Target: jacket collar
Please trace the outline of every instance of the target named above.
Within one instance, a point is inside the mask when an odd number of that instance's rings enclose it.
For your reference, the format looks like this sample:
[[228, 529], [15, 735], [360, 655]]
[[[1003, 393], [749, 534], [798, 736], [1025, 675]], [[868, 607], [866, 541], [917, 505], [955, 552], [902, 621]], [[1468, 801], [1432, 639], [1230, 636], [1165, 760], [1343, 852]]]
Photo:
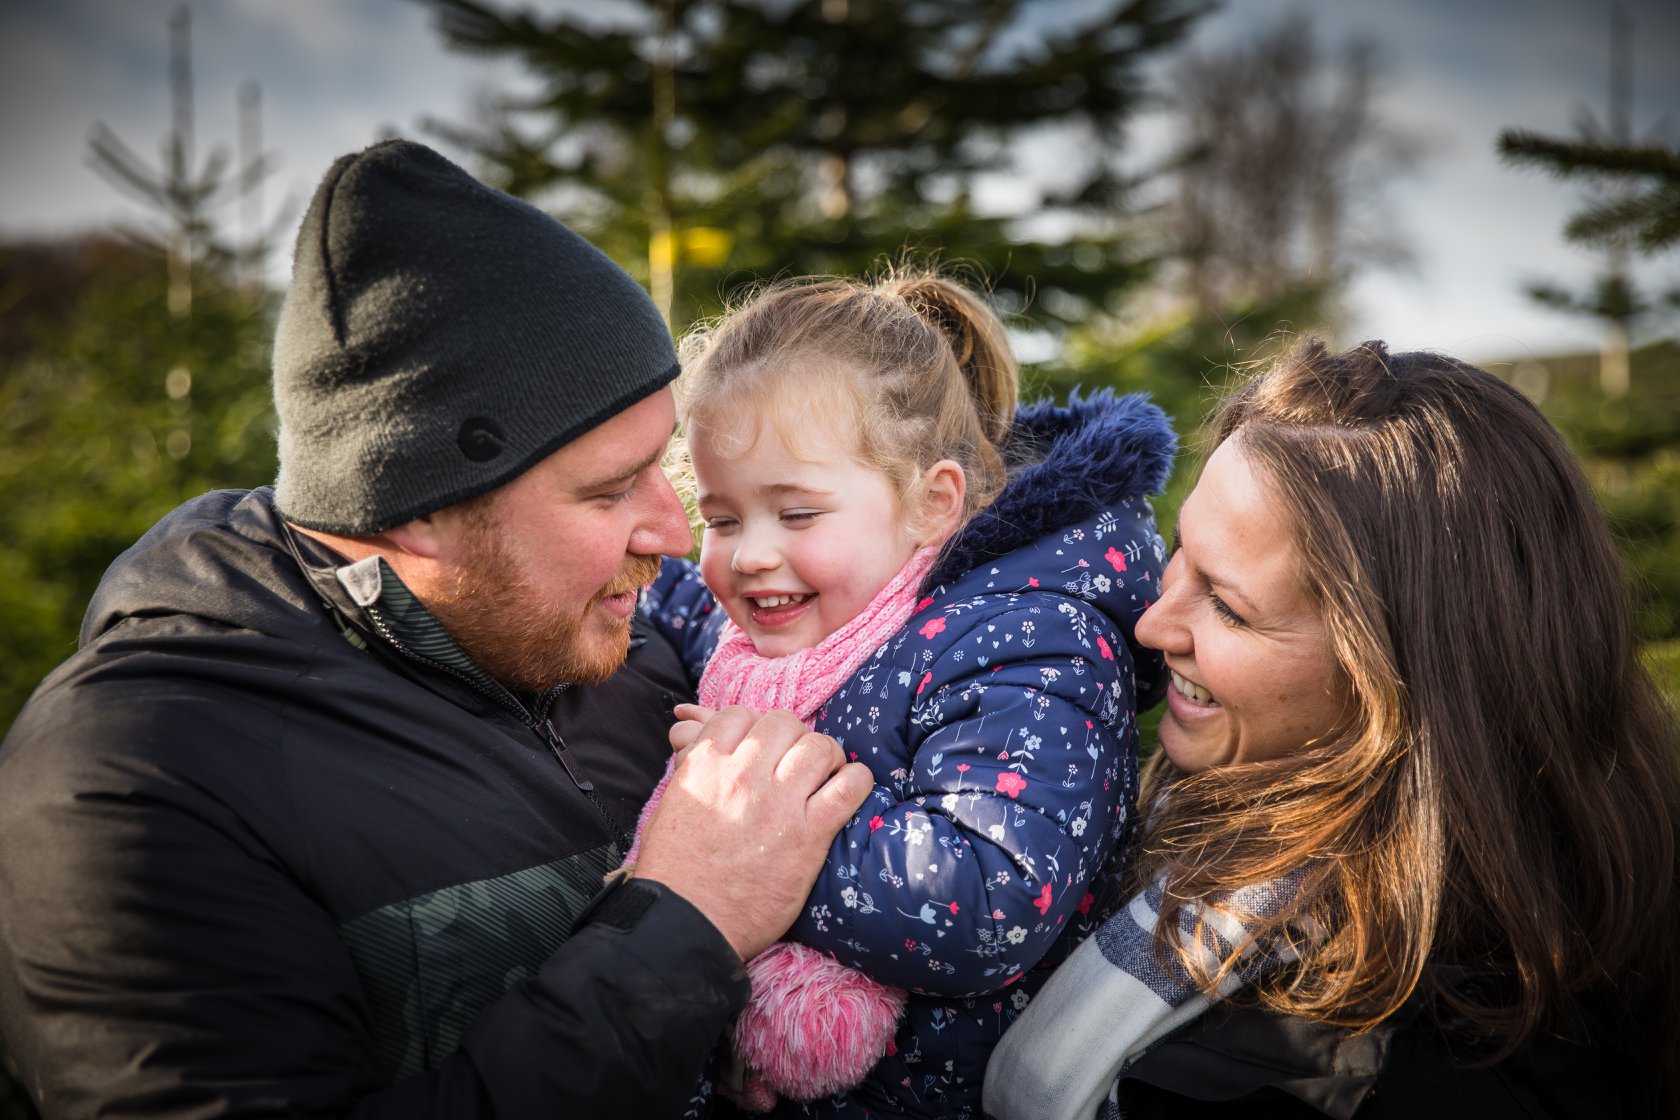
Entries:
[[1065, 408], [1042, 402], [1021, 408], [1002, 450], [1009, 472], [1005, 488], [995, 501], [975, 516], [946, 546], [923, 586], [942, 585], [979, 565], [992, 562], [1060, 527], [1086, 519], [1127, 498], [1160, 493], [1170, 470], [1178, 442], [1164, 413], [1143, 395], [1116, 396], [1111, 389], [1102, 389], [1084, 398], [1074, 389]]

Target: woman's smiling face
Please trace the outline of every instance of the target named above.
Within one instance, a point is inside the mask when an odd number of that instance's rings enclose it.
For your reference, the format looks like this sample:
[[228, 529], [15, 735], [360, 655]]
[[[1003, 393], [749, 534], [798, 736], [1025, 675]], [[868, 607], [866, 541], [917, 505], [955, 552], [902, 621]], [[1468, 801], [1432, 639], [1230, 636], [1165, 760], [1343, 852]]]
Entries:
[[1289, 512], [1243, 455], [1240, 430], [1216, 449], [1179, 514], [1176, 547], [1162, 580], [1162, 597], [1143, 614], [1136, 629], [1138, 640], [1163, 652], [1173, 678], [1159, 732], [1163, 750], [1178, 769], [1191, 773], [1222, 765], [1283, 757], [1334, 733], [1344, 717], [1344, 695], [1322, 615], [1309, 596], [1302, 574], [1302, 556]]

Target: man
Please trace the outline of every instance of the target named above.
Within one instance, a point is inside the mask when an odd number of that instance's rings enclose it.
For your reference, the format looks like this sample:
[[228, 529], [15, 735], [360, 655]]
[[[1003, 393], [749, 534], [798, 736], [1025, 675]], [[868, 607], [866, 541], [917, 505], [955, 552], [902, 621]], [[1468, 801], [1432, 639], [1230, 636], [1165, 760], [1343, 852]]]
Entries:
[[869, 776], [786, 714], [721, 713], [688, 746], [631, 875], [600, 889], [667, 757], [671, 706], [689, 693], [676, 657], [635, 615], [637, 588], [692, 543], [684, 513], [658, 463], [675, 423], [670, 336], [645, 294], [602, 254], [535, 209], [482, 185], [426, 147], [395, 140], [337, 161], [305, 214], [273, 360], [282, 468], [275, 488], [207, 494], [170, 514], [113, 564], [87, 612], [80, 651], [43, 683], [0, 747], [0, 1025], [45, 1116], [652, 1117], [680, 1112], [723, 1025], [745, 1000], [743, 963], [791, 923], [836, 830], [864, 799]]

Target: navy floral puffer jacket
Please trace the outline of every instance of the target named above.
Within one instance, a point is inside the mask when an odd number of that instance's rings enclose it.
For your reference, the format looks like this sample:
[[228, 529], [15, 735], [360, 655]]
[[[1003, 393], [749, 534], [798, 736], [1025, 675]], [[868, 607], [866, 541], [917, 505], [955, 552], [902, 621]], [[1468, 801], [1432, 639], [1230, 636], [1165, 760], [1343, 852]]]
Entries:
[[[1107, 914], [1135, 815], [1138, 710], [1159, 701], [1166, 681], [1160, 656], [1132, 641], [1135, 619], [1156, 598], [1165, 553], [1144, 495], [1162, 490], [1176, 445], [1163, 413], [1144, 399], [1101, 392], [1063, 408], [1037, 404], [1021, 410], [1004, 453], [1011, 467], [1005, 491], [944, 547], [911, 621], [835, 693], [814, 721], [875, 774], [874, 794], [838, 837], [802, 916], [787, 936], [912, 993], [892, 1048], [862, 1086], [810, 1105], [782, 1101], [776, 1115], [865, 1115], [980, 1116], [981, 1075], [994, 1043], [1057, 963]], [[674, 638], [697, 678], [723, 619], [691, 564], [669, 564], [646, 598], [653, 618]]]

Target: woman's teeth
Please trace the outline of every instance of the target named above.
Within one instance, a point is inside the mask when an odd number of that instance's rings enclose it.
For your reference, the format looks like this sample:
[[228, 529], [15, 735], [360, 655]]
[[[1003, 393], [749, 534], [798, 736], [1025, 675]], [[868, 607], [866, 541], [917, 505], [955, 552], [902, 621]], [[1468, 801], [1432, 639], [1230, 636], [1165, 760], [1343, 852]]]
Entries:
[[785, 605], [801, 603], [810, 597], [808, 593], [764, 597], [749, 597], [754, 604], [760, 609], [771, 609]]
[[1169, 670], [1172, 683], [1179, 693], [1188, 699], [1198, 704], [1210, 706], [1218, 706], [1212, 694], [1202, 687], [1191, 682], [1174, 671]]

